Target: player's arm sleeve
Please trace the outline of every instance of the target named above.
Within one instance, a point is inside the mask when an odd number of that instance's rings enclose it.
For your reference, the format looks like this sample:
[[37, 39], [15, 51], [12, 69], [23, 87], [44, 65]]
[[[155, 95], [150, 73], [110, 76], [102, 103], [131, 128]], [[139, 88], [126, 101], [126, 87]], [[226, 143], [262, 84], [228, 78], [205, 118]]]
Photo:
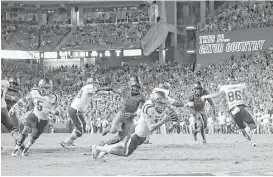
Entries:
[[140, 116], [141, 114], [142, 108], [145, 102], [145, 98], [143, 95], [140, 101], [139, 100], [138, 108], [136, 112], [136, 114]]
[[[215, 105], [212, 99], [213, 98], [208, 98], [207, 100], [211, 106], [213, 114], [213, 116], [216, 116], [216, 110]], [[210, 93], [208, 92], [207, 92], [208, 94]]]
[[244, 96], [248, 98], [249, 99], [249, 103], [247, 104], [251, 104], [253, 100], [253, 95], [246, 89], [244, 89], [243, 92]]

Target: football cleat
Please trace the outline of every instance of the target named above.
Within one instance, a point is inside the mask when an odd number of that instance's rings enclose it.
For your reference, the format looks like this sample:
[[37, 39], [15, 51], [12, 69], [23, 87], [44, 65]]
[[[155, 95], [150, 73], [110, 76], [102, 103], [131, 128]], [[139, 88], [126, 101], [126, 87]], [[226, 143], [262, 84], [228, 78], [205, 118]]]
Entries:
[[25, 148], [22, 152], [22, 156], [28, 156], [29, 154], [30, 149], [29, 148]]
[[252, 142], [251, 141], [251, 146], [254, 147], [258, 146], [257, 145], [256, 143]]
[[99, 155], [99, 151], [96, 149], [96, 145], [93, 145], [91, 146], [92, 154], [93, 159], [97, 159], [98, 155]]
[[64, 148], [68, 148], [70, 146], [76, 146], [74, 142], [67, 142], [67, 143], [63, 141], [59, 144]]
[[11, 156], [13, 157], [17, 157], [19, 152], [19, 149], [15, 148], [12, 153]]

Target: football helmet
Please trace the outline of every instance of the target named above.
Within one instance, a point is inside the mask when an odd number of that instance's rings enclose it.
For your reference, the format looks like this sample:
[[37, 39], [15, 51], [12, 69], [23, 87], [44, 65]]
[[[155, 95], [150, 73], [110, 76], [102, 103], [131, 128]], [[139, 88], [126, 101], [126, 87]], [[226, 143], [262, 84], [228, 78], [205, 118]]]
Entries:
[[9, 81], [10, 87], [13, 87], [11, 88], [18, 86], [18, 84], [17, 80], [12, 77], [8, 79], [10, 80]]
[[151, 97], [151, 99], [155, 107], [155, 108], [158, 112], [162, 112], [166, 109], [168, 105], [167, 103], [167, 99], [165, 93], [161, 91], [157, 91], [153, 93]]
[[105, 86], [107, 86], [111, 84], [111, 80], [110, 77], [106, 76], [107, 77], [101, 77], [97, 79], [96, 79], [95, 83], [102, 87]]
[[131, 91], [131, 93], [133, 96], [138, 95], [140, 94], [141, 88], [141, 84], [139, 78], [136, 76], [132, 76], [130, 79], [129, 84]]
[[194, 85], [194, 89], [193, 87], [195, 93], [199, 96], [201, 96], [203, 92], [203, 88], [201, 84], [202, 83], [198, 81], [198, 83], [197, 81]]
[[52, 90], [53, 88], [53, 84], [52, 80], [51, 80], [47, 78], [44, 78], [40, 80], [38, 84], [39, 89], [41, 90], [42, 94], [48, 95]]
[[167, 82], [163, 83], [161, 83], [159, 84], [159, 88], [165, 89], [168, 90], [171, 88], [171, 84]]

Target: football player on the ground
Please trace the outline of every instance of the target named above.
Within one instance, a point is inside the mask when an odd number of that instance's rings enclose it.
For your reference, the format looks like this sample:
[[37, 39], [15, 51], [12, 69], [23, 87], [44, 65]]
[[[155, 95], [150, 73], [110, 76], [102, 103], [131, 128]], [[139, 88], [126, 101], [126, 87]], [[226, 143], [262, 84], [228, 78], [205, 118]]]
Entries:
[[133, 75], [130, 79], [129, 85], [130, 86], [122, 89], [117, 89], [111, 88], [107, 90], [112, 90], [113, 92], [122, 94], [123, 100], [122, 106], [120, 111], [118, 113], [113, 119], [111, 126], [112, 127], [108, 127], [103, 133], [103, 136], [107, 134], [108, 133], [114, 134], [118, 132], [118, 135], [111, 138], [110, 140], [101, 142], [100, 144], [102, 145], [106, 144], [110, 145], [111, 144], [115, 144], [123, 140], [127, 135], [133, 122], [135, 117], [139, 114], [140, 114], [142, 106], [143, 105], [145, 101], [145, 96], [140, 93], [141, 91], [141, 84], [138, 77]]
[[95, 81], [91, 78], [87, 80], [86, 85], [82, 87], [77, 95], [74, 99], [71, 104], [68, 108], [68, 112], [69, 116], [72, 120], [75, 127], [73, 131], [70, 135], [69, 137], [68, 137], [60, 143], [62, 147], [66, 148], [70, 146], [75, 146], [74, 142], [77, 138], [81, 137], [86, 130], [86, 122], [84, 116], [83, 116], [87, 109], [89, 104], [90, 104], [91, 100], [95, 95], [100, 93], [100, 92], [99, 88], [108, 86], [111, 82], [110, 78], [106, 77], [104, 77], [100, 79]]
[[[251, 140], [250, 131], [256, 128], [256, 124], [252, 116], [249, 112], [246, 107], [247, 107], [243, 98], [243, 96], [250, 99], [249, 104], [251, 103], [253, 98], [251, 94], [246, 88], [247, 88], [245, 84], [240, 84], [230, 83], [237, 80], [232, 79], [231, 81], [230, 79], [228, 85], [221, 86], [219, 92], [203, 96], [202, 95], [202, 100], [206, 100], [207, 99], [221, 97], [219, 96], [225, 95], [229, 110], [230, 113], [235, 123], [237, 124], [241, 131], [244, 137], [250, 142], [252, 146], [256, 146], [256, 143], [255, 143]], [[245, 122], [247, 124], [249, 128], [246, 128]]]
[[[164, 92], [158, 91], [152, 94], [151, 100], [146, 101], [143, 106], [140, 118], [135, 128], [135, 132], [127, 136], [126, 141], [111, 145], [107, 145], [101, 146], [93, 145], [91, 146], [92, 150], [92, 156], [96, 159], [101, 152], [109, 153], [114, 155], [127, 157], [133, 153], [137, 148], [139, 146], [145, 141], [146, 137], [163, 124], [169, 121], [174, 121], [174, 122], [178, 121], [177, 114], [168, 106], [167, 99]], [[154, 120], [159, 117], [161, 118], [156, 124]]]
[[[22, 152], [22, 156], [24, 156], [28, 155], [29, 151], [30, 148], [43, 132], [49, 121], [48, 118], [49, 113], [53, 114], [57, 113], [52, 109], [56, 107], [58, 102], [58, 96], [54, 93], [52, 92], [53, 88], [53, 84], [51, 80], [47, 78], [44, 78], [39, 81], [38, 88], [33, 88], [30, 92], [26, 97], [27, 98], [23, 98], [18, 101], [19, 102], [24, 105], [27, 105], [29, 101], [33, 100], [35, 107], [34, 105], [34, 110], [30, 112], [27, 116], [24, 124], [24, 128], [20, 134], [19, 139], [18, 137], [17, 143], [12, 153], [12, 156], [17, 156], [19, 151], [18, 151], [22, 144], [25, 140], [29, 133], [31, 129], [32, 130], [30, 139], [25, 148]], [[15, 107], [19, 107], [19, 105], [15, 105]]]
[[7, 107], [5, 100], [5, 99], [16, 100], [16, 98], [12, 96], [6, 94], [9, 87], [9, 82], [6, 80], [1, 80], [1, 124], [5, 126], [15, 140], [16, 141], [18, 139], [19, 135], [18, 129], [16, 128], [14, 123], [12, 119], [9, 117]]
[[[152, 93], [155, 93], [156, 91], [160, 91], [164, 92], [166, 96], [169, 103], [170, 104], [173, 106], [178, 107], [183, 107], [184, 105], [184, 103], [175, 99], [170, 96], [170, 92], [171, 84], [169, 83], [160, 83], [159, 86], [153, 89]], [[176, 125], [170, 122], [166, 124], [171, 124], [168, 127], [169, 130], [172, 130], [174, 127]], [[148, 140], [150, 140], [150, 136], [152, 135], [149, 135], [146, 139], [145, 144], [150, 144], [152, 143]]]
[[208, 118], [205, 106], [206, 101], [208, 101], [210, 104], [212, 108], [213, 113], [213, 117], [214, 121], [216, 119], [216, 115], [215, 106], [213, 100], [209, 98], [202, 100], [201, 97], [205, 95], [208, 95], [209, 93], [205, 88], [204, 90], [200, 82], [196, 82], [198, 83], [194, 84], [194, 92], [190, 93], [189, 98], [188, 96], [188, 101], [187, 106], [192, 109], [190, 110], [192, 111], [195, 118], [195, 126], [194, 124], [195, 129], [193, 129], [193, 134], [195, 142], [197, 139], [197, 133], [200, 132], [203, 140], [203, 143], [206, 143], [205, 130], [207, 127], [207, 118]]

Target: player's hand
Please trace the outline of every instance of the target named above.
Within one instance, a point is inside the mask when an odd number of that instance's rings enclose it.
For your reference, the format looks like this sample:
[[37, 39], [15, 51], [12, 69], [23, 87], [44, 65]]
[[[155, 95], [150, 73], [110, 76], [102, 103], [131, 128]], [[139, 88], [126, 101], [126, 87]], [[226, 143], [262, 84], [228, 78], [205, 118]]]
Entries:
[[166, 116], [165, 121], [165, 122], [169, 121], [176, 122], [178, 121], [178, 117], [176, 113], [174, 111], [170, 111], [170, 113]]
[[10, 112], [9, 110], [9, 115], [14, 115], [15, 111], [15, 108], [11, 107]]
[[205, 101], [207, 99], [206, 96], [202, 96], [201, 99], [203, 101]]

